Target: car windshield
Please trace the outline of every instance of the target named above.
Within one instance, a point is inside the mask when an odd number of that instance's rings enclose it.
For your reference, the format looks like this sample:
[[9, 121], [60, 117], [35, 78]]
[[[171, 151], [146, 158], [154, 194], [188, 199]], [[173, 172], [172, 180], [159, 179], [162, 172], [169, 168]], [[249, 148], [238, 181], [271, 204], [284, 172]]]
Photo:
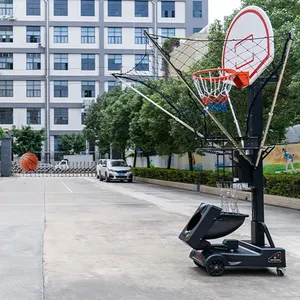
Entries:
[[125, 161], [114, 161], [110, 162], [111, 166], [116, 167], [124, 167], [122, 166], [127, 167], [127, 165]]

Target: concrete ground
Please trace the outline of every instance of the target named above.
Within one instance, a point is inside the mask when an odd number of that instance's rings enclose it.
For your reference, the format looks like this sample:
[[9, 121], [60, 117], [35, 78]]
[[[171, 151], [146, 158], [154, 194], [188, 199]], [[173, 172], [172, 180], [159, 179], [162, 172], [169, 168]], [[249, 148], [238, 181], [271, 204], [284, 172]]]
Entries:
[[[177, 300], [187, 299], [216, 300], [256, 300], [279, 299], [300, 300], [300, 212], [281, 208], [266, 206], [266, 221], [276, 244], [286, 248], [288, 268], [285, 277], [277, 277], [275, 270], [229, 270], [221, 277], [216, 278], [208, 276], [204, 270], [196, 267], [188, 257], [190, 248], [178, 239], [178, 235], [185, 225], [201, 201], [220, 205], [219, 199], [186, 191], [138, 183], [104, 183], [92, 178], [29, 178], [22, 177], [5, 179], [0, 177], [0, 300], [118, 300], [148, 299]], [[249, 239], [250, 231], [250, 224], [248, 220], [232, 237]], [[240, 202], [240, 211], [250, 214], [251, 208], [249, 202]]]

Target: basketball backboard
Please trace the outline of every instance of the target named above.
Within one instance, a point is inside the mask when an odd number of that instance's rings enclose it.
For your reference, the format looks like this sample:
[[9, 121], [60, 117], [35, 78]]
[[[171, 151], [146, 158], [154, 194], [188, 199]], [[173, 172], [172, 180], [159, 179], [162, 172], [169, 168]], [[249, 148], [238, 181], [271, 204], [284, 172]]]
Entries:
[[238, 13], [233, 20], [227, 32], [226, 38], [224, 43], [222, 59], [222, 67], [243, 72], [249, 72], [249, 85], [251, 85], [262, 73], [273, 60], [274, 56], [274, 34], [272, 26], [268, 16], [262, 9], [256, 6], [248, 6]]

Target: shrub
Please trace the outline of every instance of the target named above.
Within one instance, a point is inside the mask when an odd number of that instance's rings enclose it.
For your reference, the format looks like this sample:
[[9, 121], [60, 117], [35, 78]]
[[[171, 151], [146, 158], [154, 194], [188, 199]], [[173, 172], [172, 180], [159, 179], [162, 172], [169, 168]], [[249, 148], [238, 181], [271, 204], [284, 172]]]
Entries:
[[[192, 171], [172, 169], [154, 168], [133, 168], [134, 175], [140, 177], [170, 181], [187, 183], [205, 185], [216, 187], [216, 183], [218, 180], [218, 176], [216, 172], [208, 171]], [[281, 174], [276, 175], [265, 175], [266, 179], [266, 188], [265, 193], [268, 194], [283, 196], [289, 197], [300, 198], [300, 174], [291, 175]], [[231, 174], [227, 173], [225, 181], [231, 181]]]

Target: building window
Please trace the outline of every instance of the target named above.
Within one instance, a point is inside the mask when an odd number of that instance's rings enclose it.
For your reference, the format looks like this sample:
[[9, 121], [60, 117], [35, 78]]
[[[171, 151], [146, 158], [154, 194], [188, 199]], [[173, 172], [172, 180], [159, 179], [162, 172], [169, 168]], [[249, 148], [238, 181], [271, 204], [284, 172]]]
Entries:
[[54, 124], [68, 124], [68, 108], [54, 108]]
[[26, 26], [26, 32], [27, 30], [26, 38], [26, 42], [29, 43], [40, 43], [40, 27], [38, 26]]
[[135, 17], [148, 17], [148, 0], [147, 1], [143, 0], [145, 1], [140, 0], [136, 0], [135, 3]]
[[68, 43], [68, 27], [54, 27], [54, 43]]
[[13, 124], [13, 109], [11, 108], [0, 108], [0, 124]]
[[68, 54], [54, 54], [54, 70], [68, 70]]
[[13, 15], [13, 0], [1, 0], [0, 3], [0, 15]]
[[193, 33], [197, 33], [201, 31], [203, 29], [201, 28], [193, 28]]
[[162, 31], [162, 42], [166, 41], [164, 40], [171, 37], [173, 37], [175, 36], [175, 28], [163, 28]]
[[27, 124], [31, 124], [36, 125], [41, 124], [41, 109], [39, 108], [28, 108], [27, 111]]
[[148, 42], [148, 38], [144, 35], [144, 31], [147, 31], [147, 33], [149, 29], [147, 28], [135, 28], [135, 44], [147, 44]]
[[122, 28], [118, 27], [119, 28], [108, 28], [108, 44], [122, 44]]
[[202, 18], [202, 1], [193, 1], [193, 17], [198, 18]]
[[81, 16], [95, 16], [95, 5], [94, 0], [81, 0]]
[[81, 84], [81, 88], [82, 98], [88, 98], [95, 97], [95, 81], [82, 81]]
[[82, 27], [81, 30], [81, 43], [95, 43], [95, 28], [93, 27]]
[[40, 4], [41, 0], [26, 0], [26, 15], [29, 16], [35, 15], [36, 16], [40, 16]]
[[108, 0], [108, 16], [115, 17], [121, 17], [122, 15], [122, 6], [121, 0]]
[[0, 80], [0, 97], [13, 97], [13, 81], [11, 80]]
[[54, 0], [54, 16], [68, 16], [68, 0]]
[[135, 57], [135, 70], [138, 71], [149, 71], [149, 59], [148, 55], [143, 55], [145, 54], [139, 55], [141, 54], [136, 54]]
[[13, 41], [13, 27], [11, 26], [0, 26], [0, 42], [5, 43], [12, 43]]
[[81, 70], [95, 70], [95, 54], [82, 54], [81, 57]]
[[0, 53], [0, 69], [12, 70], [13, 68], [13, 53]]
[[120, 82], [116, 81], [108, 81], [108, 91], [110, 91], [115, 87], [120, 85]]
[[175, 18], [175, 1], [162, 1], [161, 4], [161, 17], [166, 18]]
[[58, 97], [59, 98], [64, 97], [68, 97], [68, 81], [54, 81], [54, 97]]
[[40, 70], [41, 68], [41, 54], [39, 53], [27, 53], [27, 70]]
[[113, 71], [120, 71], [120, 69], [122, 65], [122, 55], [118, 54], [109, 54], [108, 57], [108, 70]]
[[26, 97], [41, 97], [41, 81], [37, 80], [28, 80], [26, 83]]

